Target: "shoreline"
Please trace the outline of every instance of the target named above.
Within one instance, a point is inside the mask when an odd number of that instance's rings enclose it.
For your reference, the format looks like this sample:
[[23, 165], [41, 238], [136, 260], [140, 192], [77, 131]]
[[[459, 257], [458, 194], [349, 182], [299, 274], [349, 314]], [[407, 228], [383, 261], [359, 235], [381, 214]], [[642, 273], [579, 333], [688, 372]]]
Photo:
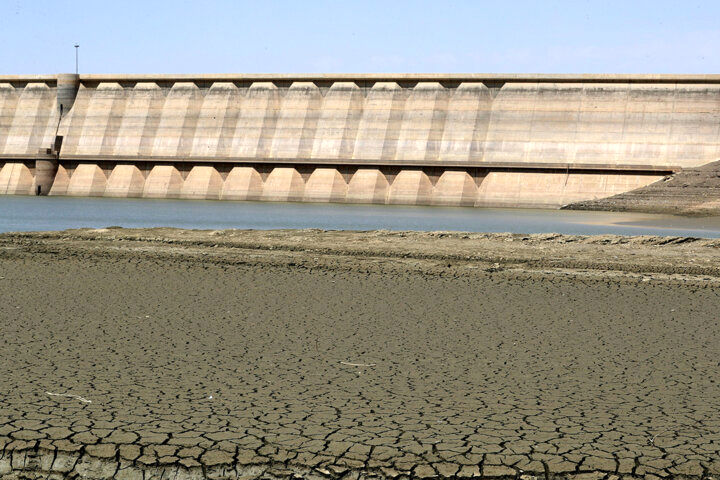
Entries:
[[720, 277], [720, 239], [665, 236], [582, 235], [396, 231], [377, 230], [369, 231], [307, 229], [289, 230], [190, 230], [164, 227], [144, 229], [112, 227], [96, 229], [73, 229], [57, 232], [17, 232], [0, 234], [0, 247], [60, 255], [66, 252], [116, 256], [141, 254], [148, 257], [184, 257], [189, 260], [216, 263], [270, 264], [303, 267], [349, 270], [369, 268], [384, 273], [409, 269], [423, 273], [439, 275], [474, 275], [479, 272], [494, 272], [538, 274], [576, 274], [606, 276], [660, 275], [688, 279], [700, 277], [708, 281]]
[[628, 212], [624, 213], [533, 209], [477, 209], [473, 208], [385, 206], [369, 205], [207, 201], [88, 198], [77, 197], [8, 197], [0, 201], [7, 208], [0, 216], [0, 231], [46, 231], [80, 227], [94, 228], [115, 225], [130, 229], [162, 226], [180, 228], [225, 229], [301, 229], [314, 228], [330, 230], [367, 231], [382, 229], [393, 231], [450, 231], [538, 233], [556, 233], [572, 235], [629, 235], [688, 236], [708, 238], [720, 237], [720, 217], [689, 217]]

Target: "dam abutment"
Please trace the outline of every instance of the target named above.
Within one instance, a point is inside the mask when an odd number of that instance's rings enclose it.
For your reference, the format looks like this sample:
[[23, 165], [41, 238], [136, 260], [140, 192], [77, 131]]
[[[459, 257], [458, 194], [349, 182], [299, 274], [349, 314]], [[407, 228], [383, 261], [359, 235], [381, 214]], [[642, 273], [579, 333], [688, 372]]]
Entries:
[[720, 159], [720, 75], [286, 75], [61, 75], [53, 76], [0, 76], [0, 193], [95, 196], [405, 204], [419, 205], [557, 207], [574, 202], [597, 200], [644, 187], [683, 169], [695, 168]]

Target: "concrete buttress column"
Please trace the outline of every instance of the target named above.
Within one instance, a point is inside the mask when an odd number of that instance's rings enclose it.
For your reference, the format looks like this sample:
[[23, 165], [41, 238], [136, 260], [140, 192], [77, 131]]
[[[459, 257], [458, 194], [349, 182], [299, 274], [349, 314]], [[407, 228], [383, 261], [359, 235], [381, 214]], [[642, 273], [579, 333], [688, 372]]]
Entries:
[[80, 81], [79, 75], [73, 74], [57, 74], [57, 105], [58, 109], [62, 114], [63, 116], [69, 112], [72, 107], [78, 92]]
[[53, 184], [58, 167], [58, 163], [56, 160], [42, 159], [37, 159], [35, 162], [35, 174], [33, 186], [33, 193], [37, 195], [48, 195]]

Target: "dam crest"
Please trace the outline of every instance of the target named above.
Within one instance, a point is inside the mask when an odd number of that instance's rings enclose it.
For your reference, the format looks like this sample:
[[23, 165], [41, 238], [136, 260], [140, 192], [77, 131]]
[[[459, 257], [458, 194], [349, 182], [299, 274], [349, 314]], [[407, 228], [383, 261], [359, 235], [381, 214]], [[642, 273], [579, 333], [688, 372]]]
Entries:
[[61, 75], [51, 76], [0, 76], [0, 194], [54, 195], [470, 206], [558, 207], [568, 203], [600, 199], [646, 186], [684, 169], [695, 168], [720, 159], [720, 75], [135, 75]]

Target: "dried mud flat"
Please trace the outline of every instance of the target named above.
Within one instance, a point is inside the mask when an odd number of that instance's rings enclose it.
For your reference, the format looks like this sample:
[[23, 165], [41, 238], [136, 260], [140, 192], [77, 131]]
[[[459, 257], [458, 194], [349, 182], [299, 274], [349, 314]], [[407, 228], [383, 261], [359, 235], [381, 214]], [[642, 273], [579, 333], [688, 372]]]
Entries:
[[111, 229], [0, 235], [0, 455], [0, 478], [297, 478], [330, 479], [443, 477], [616, 479], [622, 477], [706, 478], [720, 475], [720, 320], [720, 241], [685, 238], [384, 232], [127, 230]]

